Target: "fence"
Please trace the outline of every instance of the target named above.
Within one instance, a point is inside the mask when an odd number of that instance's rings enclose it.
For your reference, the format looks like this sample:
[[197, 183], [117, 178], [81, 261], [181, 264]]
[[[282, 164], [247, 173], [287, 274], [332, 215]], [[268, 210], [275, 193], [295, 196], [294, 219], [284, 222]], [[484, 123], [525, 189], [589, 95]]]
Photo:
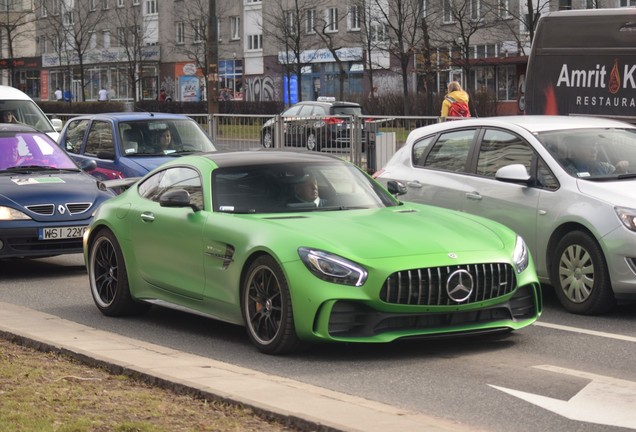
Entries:
[[[304, 117], [284, 118], [279, 115], [274, 116], [268, 115], [206, 114], [189, 114], [210, 136], [219, 150], [240, 151], [269, 147], [275, 148], [290, 147], [304, 148], [337, 155], [354, 163], [369, 172], [373, 172], [382, 167], [394, 152], [402, 146], [411, 130], [423, 126], [440, 122], [440, 117], [377, 116], [329, 117]], [[64, 122], [80, 114], [49, 114], [49, 117], [59, 118]]]

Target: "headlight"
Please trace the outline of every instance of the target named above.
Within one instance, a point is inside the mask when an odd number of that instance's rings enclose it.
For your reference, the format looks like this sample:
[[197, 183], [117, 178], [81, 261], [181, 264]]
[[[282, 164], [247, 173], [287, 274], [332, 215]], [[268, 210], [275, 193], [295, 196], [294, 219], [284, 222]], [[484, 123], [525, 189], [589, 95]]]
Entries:
[[519, 236], [517, 236], [513, 255], [513, 259], [517, 272], [517, 273], [521, 273], [527, 268], [529, 260], [529, 255], [526, 244], [523, 239]]
[[339, 256], [322, 251], [305, 248], [299, 248], [298, 251], [300, 258], [312, 274], [321, 279], [329, 282], [354, 286], [362, 286], [365, 282], [368, 275], [365, 269], [353, 262]]
[[615, 210], [618, 216], [621, 221], [628, 229], [632, 231], [636, 231], [636, 210], [634, 209], [619, 207], [615, 207]]
[[18, 210], [8, 207], [0, 206], [0, 220], [27, 220], [32, 219], [28, 215]]

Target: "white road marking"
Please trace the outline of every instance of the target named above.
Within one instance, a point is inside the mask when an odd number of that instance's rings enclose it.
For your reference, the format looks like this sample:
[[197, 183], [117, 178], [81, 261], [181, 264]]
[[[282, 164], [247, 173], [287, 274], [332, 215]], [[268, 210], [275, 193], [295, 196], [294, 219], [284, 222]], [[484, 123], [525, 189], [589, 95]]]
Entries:
[[592, 380], [585, 387], [570, 399], [566, 401], [488, 384], [489, 386], [572, 420], [612, 426], [622, 427], [636, 430], [636, 386], [635, 382], [549, 365], [539, 365], [534, 368]]
[[566, 331], [572, 332], [613, 339], [630, 342], [636, 342], [636, 337], [622, 335], [610, 333], [591, 330], [583, 329], [576, 327], [562, 325], [543, 322], [536, 322], [532, 325], [543, 327]]

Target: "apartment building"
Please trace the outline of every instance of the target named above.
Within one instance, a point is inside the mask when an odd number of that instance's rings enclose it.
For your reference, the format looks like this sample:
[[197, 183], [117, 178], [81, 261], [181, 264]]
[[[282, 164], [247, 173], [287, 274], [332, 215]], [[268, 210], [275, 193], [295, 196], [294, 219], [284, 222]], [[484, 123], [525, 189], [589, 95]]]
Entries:
[[[1, 43], [0, 82], [20, 88], [35, 99], [52, 100], [57, 87], [70, 93], [73, 100], [96, 100], [100, 88], [107, 88], [113, 100], [157, 99], [161, 89], [174, 101], [205, 100], [208, 74], [218, 77], [220, 98], [256, 101], [271, 100], [291, 102], [325, 96], [356, 98], [394, 93], [443, 93], [448, 80], [460, 80], [470, 91], [488, 93], [499, 103], [501, 113], [516, 113], [519, 87], [522, 83], [531, 37], [530, 23], [546, 10], [634, 6], [636, 0], [538, 0], [528, 9], [528, 0], [466, 0], [461, 2], [438, 0], [188, 0], [0, 0], [0, 39]], [[208, 34], [215, 29], [218, 39], [215, 58], [209, 59]], [[216, 6], [216, 18], [210, 19], [209, 6], [213, 2]]]

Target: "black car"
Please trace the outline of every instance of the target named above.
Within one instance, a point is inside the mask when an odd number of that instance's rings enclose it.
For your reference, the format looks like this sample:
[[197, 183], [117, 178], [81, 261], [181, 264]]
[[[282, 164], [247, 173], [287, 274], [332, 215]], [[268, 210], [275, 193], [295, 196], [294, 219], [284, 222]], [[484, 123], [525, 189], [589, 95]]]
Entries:
[[[282, 132], [284, 146], [305, 147], [309, 150], [319, 151], [326, 147], [349, 147], [352, 139], [356, 116], [359, 124], [363, 125], [362, 109], [358, 103], [338, 101], [332, 98], [319, 98], [319, 101], [306, 101], [298, 102], [283, 112], [280, 116], [283, 123]], [[275, 147], [275, 138], [276, 118], [272, 118], [263, 125], [261, 136], [262, 145], [267, 148]], [[364, 143], [364, 126], [360, 126], [360, 137]]]

